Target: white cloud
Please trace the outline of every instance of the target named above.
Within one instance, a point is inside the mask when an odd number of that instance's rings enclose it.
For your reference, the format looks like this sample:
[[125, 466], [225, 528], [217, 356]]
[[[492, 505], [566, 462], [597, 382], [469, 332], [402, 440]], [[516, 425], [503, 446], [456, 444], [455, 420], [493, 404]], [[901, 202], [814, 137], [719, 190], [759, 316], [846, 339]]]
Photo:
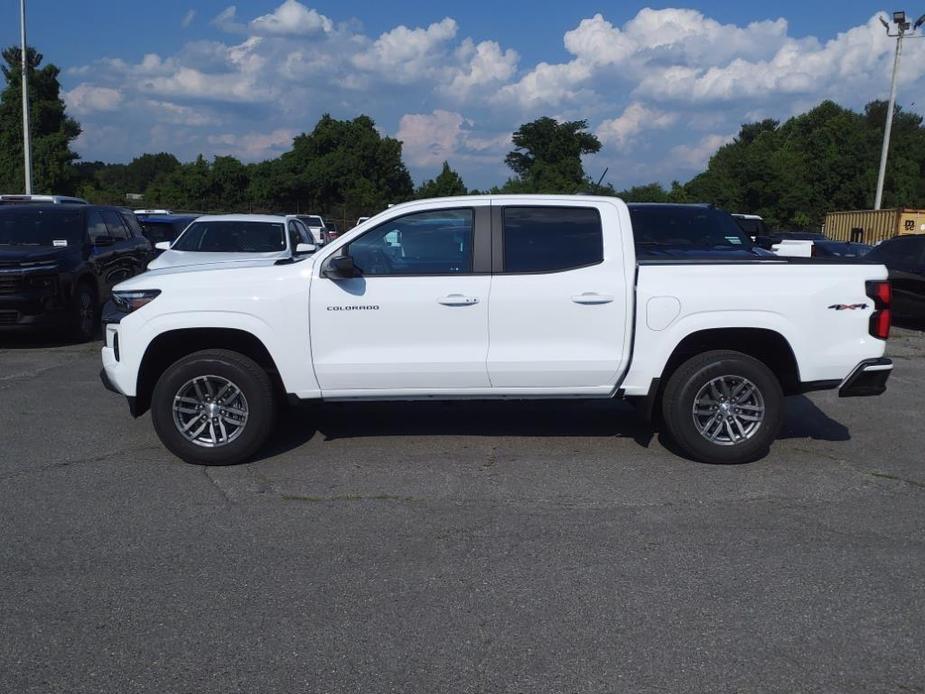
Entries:
[[453, 75], [448, 84], [439, 85], [438, 89], [446, 95], [457, 100], [467, 98], [474, 88], [484, 88], [505, 83], [515, 74], [519, 56], [513, 49], [503, 50], [496, 41], [484, 41], [476, 45], [467, 37], [456, 52], [458, 59], [464, 64], [453, 71]]
[[199, 127], [220, 125], [223, 120], [202, 108], [195, 108], [161, 100], [147, 99], [142, 102], [144, 109], [151, 109], [157, 116], [160, 121], [168, 124]]
[[[91, 64], [69, 68], [64, 76], [68, 109], [80, 118], [86, 134], [79, 142], [80, 153], [91, 158], [118, 153], [118, 147], [169, 149], [171, 133], [179, 156], [236, 152], [257, 159], [279, 145], [279, 135], [310, 129], [323, 112], [347, 119], [366, 112], [384, 133], [398, 133], [405, 142], [405, 156], [415, 175], [431, 176], [444, 158], [460, 166], [469, 183], [481, 187], [504, 180], [503, 156], [510, 147], [510, 131], [542, 114], [568, 120], [586, 119], [605, 145], [592, 164], [612, 167], [611, 182], [635, 184], [639, 176], [681, 177], [697, 169], [727, 134], [757, 116], [782, 119], [830, 98], [857, 110], [869, 100], [886, 97], [893, 47], [876, 18], [831, 37], [796, 37], [784, 18], [735, 25], [720, 22], [693, 9], [643, 9], [622, 23], [597, 13], [561, 29], [565, 58], [552, 57], [563, 48], [539, 46], [539, 59], [524, 65], [516, 35], [470, 37], [452, 16], [421, 26], [395, 26], [369, 36], [356, 19], [323, 15], [306, 0], [276, 0], [259, 13], [228, 6], [210, 22], [227, 36], [205, 40], [206, 26], [188, 11], [189, 40], [176, 52], [146, 55], [136, 63], [116, 55], [103, 55]], [[905, 107], [925, 90], [925, 41], [907, 41], [900, 76], [900, 102]]]
[[334, 27], [333, 22], [327, 17], [295, 0], [285, 0], [276, 10], [270, 13], [256, 18], [250, 24], [251, 31], [256, 34], [279, 35], [309, 35], [321, 32], [330, 33]]
[[640, 102], [632, 102], [619, 117], [603, 121], [598, 127], [596, 133], [603, 143], [613, 145], [616, 149], [621, 151], [627, 149], [632, 143], [635, 136], [647, 130], [663, 129], [672, 126], [678, 121], [679, 117], [677, 113], [666, 112], [647, 107]]
[[246, 29], [245, 25], [237, 21], [237, 7], [232, 4], [212, 19], [211, 24], [221, 30], [230, 33], [239, 33]]
[[448, 43], [455, 37], [458, 27], [456, 21], [448, 17], [427, 27], [410, 29], [402, 25], [382, 34], [368, 49], [354, 56], [353, 63], [358, 68], [379, 73], [388, 80], [403, 83], [408, 83], [422, 79], [440, 72], [441, 62], [440, 58]]
[[182, 19], [180, 25], [182, 29], [186, 29], [192, 24], [195, 19], [197, 13], [195, 9], [189, 9], [186, 13]]
[[472, 130], [473, 122], [465, 118], [459, 113], [442, 110], [436, 110], [429, 114], [406, 114], [401, 118], [396, 138], [403, 142], [403, 155], [411, 163], [417, 166], [432, 167], [440, 165], [443, 161], [482, 160], [486, 158], [500, 158], [504, 147], [510, 144], [510, 134], [490, 135], [477, 135]]
[[680, 145], [673, 147], [670, 151], [671, 158], [685, 169], [692, 171], [700, 171], [705, 167], [710, 157], [723, 145], [733, 141], [734, 135], [711, 134], [703, 137], [693, 145]]
[[64, 98], [68, 109], [79, 115], [84, 115], [102, 111], [114, 111], [121, 105], [123, 98], [120, 92], [111, 88], [94, 86], [85, 82], [80, 84], [71, 90], [64, 93]]
[[495, 102], [501, 103], [513, 101], [526, 109], [545, 106], [557, 106], [564, 102], [577, 99], [586, 90], [575, 89], [593, 75], [592, 65], [576, 59], [568, 63], [558, 64], [541, 63], [517, 82], [502, 88], [494, 98]]
[[407, 114], [402, 116], [396, 137], [403, 142], [403, 153], [412, 163], [424, 166], [439, 164], [455, 155], [461, 139], [464, 118], [459, 113], [437, 110], [430, 114]]
[[208, 136], [208, 142], [213, 145], [215, 154], [234, 156], [245, 161], [259, 161], [278, 156], [291, 147], [293, 138], [297, 135], [297, 131], [291, 129], [281, 128], [268, 133], [264, 132], [250, 132], [241, 134], [227, 133]]

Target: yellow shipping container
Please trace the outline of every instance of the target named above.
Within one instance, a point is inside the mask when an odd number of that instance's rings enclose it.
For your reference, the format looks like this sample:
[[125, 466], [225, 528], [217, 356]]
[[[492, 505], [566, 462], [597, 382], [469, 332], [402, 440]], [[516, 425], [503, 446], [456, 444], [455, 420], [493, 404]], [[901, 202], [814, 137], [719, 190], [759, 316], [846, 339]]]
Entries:
[[830, 238], [843, 241], [855, 241], [870, 244], [874, 244], [895, 236], [905, 234], [925, 234], [925, 210], [905, 209], [887, 209], [876, 211], [870, 210], [833, 212], [826, 215], [823, 232]]

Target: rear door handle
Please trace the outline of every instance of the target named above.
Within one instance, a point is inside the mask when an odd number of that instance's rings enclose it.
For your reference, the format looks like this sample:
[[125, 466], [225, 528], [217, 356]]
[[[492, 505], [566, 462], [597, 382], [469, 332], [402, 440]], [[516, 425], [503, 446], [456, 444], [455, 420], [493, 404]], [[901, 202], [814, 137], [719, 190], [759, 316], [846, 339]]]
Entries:
[[480, 300], [476, 297], [471, 297], [460, 294], [450, 294], [437, 299], [439, 304], [450, 306], [464, 306], [477, 304]]
[[610, 295], [605, 295], [594, 292], [585, 292], [581, 294], [572, 296], [571, 300], [576, 303], [581, 304], [601, 304], [613, 302], [614, 297]]

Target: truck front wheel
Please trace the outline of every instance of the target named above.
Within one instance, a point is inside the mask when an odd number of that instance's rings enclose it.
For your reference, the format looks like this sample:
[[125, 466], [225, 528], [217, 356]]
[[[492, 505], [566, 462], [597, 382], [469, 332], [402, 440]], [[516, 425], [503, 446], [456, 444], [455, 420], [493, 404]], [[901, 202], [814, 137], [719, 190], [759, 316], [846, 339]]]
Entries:
[[168, 449], [186, 462], [207, 465], [229, 465], [247, 460], [264, 444], [272, 429], [275, 413], [275, 401], [272, 383], [266, 371], [250, 358], [230, 350], [210, 349], [193, 353], [179, 360], [166, 369], [155, 384], [151, 404], [152, 420], [159, 438]]
[[740, 352], [717, 350], [696, 355], [679, 366], [670, 377], [662, 397], [662, 412], [668, 435], [686, 454], [703, 462], [733, 464], [753, 461], [765, 455], [778, 434], [782, 423], [784, 398], [779, 380], [763, 362]]

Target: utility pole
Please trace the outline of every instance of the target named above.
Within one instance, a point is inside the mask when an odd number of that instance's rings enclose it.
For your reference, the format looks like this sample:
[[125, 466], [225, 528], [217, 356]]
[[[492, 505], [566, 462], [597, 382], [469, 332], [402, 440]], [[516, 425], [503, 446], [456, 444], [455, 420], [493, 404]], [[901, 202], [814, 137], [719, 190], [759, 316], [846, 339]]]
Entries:
[[30, 121], [28, 91], [28, 70], [26, 28], [26, 0], [21, 0], [21, 64], [23, 128], [24, 169], [25, 187], [25, 194], [32, 195], [32, 167]]
[[890, 33], [890, 25], [881, 16], [880, 21], [886, 29], [888, 36], [897, 38], [892, 72], [890, 94], [886, 118], [875, 199], [874, 210], [880, 210], [881, 206], [886, 169], [895, 105], [897, 76], [901, 55], [903, 39], [910, 28], [914, 31], [920, 27], [925, 21], [925, 15], [919, 18], [913, 26], [908, 22], [904, 11], [894, 11], [893, 20], [897, 27], [897, 34]]

